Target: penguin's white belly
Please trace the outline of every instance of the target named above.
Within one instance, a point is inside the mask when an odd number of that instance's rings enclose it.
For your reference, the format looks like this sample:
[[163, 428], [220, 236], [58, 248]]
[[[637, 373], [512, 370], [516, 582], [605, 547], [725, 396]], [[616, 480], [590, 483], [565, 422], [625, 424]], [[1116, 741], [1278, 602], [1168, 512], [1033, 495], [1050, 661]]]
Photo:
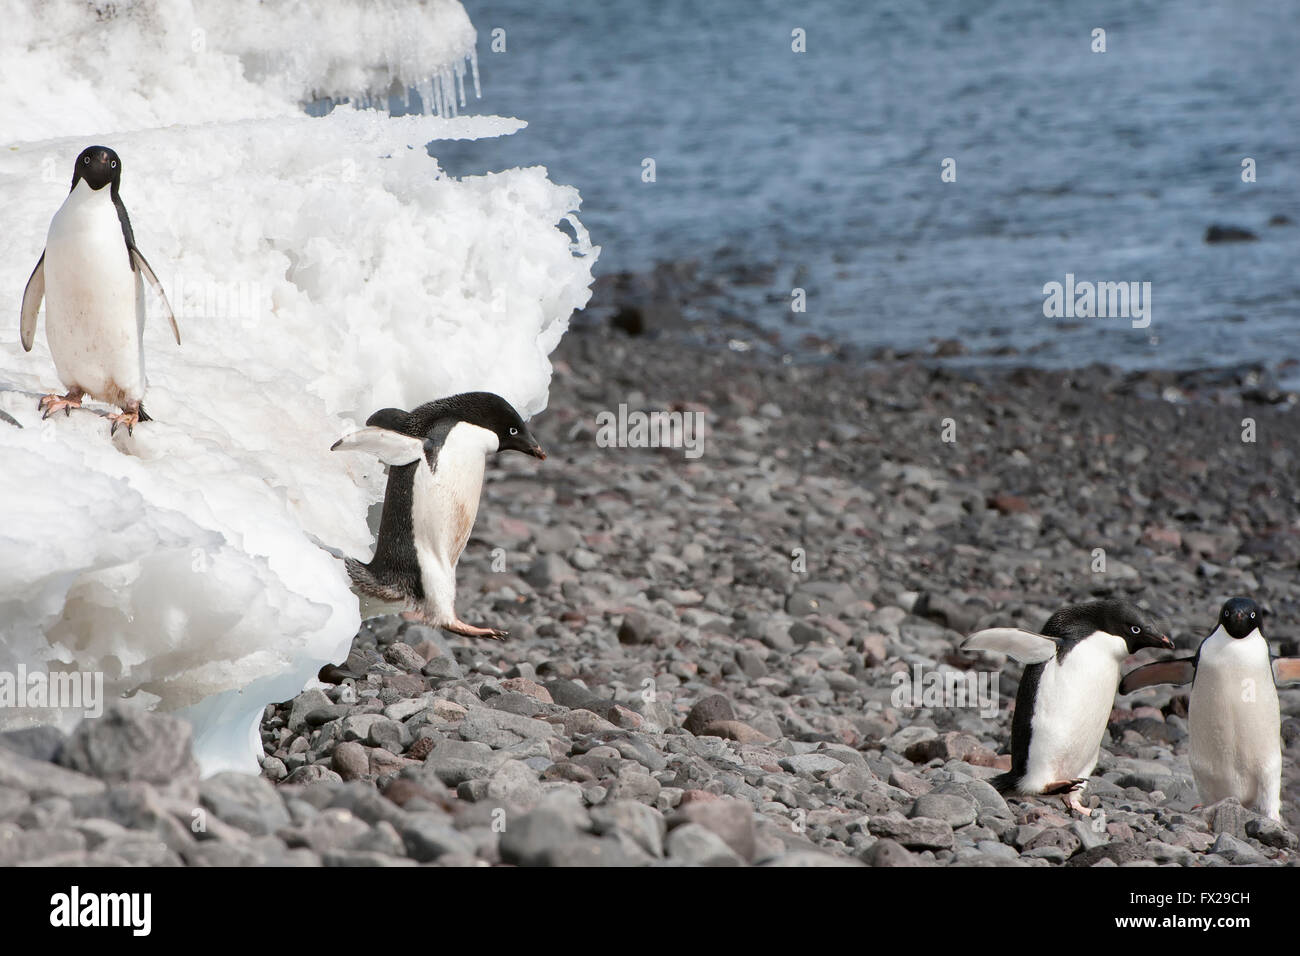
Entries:
[[1123, 640], [1112, 635], [1096, 634], [1082, 641], [1067, 653], [1062, 664], [1054, 658], [1044, 664], [1036, 694], [1027, 764], [1021, 787], [1027, 791], [1036, 791], [1050, 783], [1090, 776], [1098, 759], [1101, 740], [1109, 718], [1119, 678], [1119, 666], [1126, 652]]
[[55, 215], [48, 234], [44, 261], [47, 341], [59, 376], [65, 387], [82, 389], [93, 398], [120, 406], [142, 398], [144, 387], [140, 310], [143, 306], [143, 287], [139, 275], [132, 269], [119, 218], [106, 187], [96, 193], [82, 182]]
[[1190, 761], [1197, 789], [1206, 805], [1230, 797], [1275, 816], [1281, 769], [1280, 711], [1265, 640], [1254, 635], [1238, 640], [1216, 633], [1203, 645], [1189, 703]]
[[[496, 447], [495, 436], [483, 429], [462, 423], [452, 429], [438, 454], [436, 471], [423, 464], [416, 470], [412, 499], [412, 529], [428, 613], [441, 624], [455, 620], [454, 601], [456, 565], [470, 535], [477, 513], [485, 468], [485, 454]], [[484, 434], [492, 440], [489, 449]]]

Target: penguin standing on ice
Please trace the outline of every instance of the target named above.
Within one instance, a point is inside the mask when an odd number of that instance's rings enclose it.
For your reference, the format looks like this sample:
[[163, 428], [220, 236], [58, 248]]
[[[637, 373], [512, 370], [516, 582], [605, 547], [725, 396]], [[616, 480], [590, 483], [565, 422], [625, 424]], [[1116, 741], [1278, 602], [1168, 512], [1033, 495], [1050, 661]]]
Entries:
[[1173, 648], [1172, 641], [1133, 605], [1117, 600], [1106, 600], [1065, 607], [1051, 616], [1040, 634], [1015, 628], [991, 628], [974, 633], [962, 645], [962, 649], [1003, 653], [1027, 665], [1019, 684], [1012, 727], [1012, 769], [990, 781], [1002, 793], [1029, 795], [1061, 795], [1072, 809], [1088, 814], [1079, 797], [1098, 760], [1102, 736], [1107, 725], [1124, 658], [1145, 647]]
[[1280, 823], [1281, 754], [1280, 713], [1276, 684], [1300, 680], [1300, 659], [1271, 659], [1267, 642], [1261, 631], [1262, 610], [1249, 598], [1234, 598], [1223, 604], [1215, 630], [1200, 644], [1194, 657], [1153, 662], [1126, 674], [1119, 688], [1123, 695], [1155, 684], [1192, 684], [1189, 707], [1190, 761], [1197, 789], [1206, 805], [1233, 797]]
[[338, 440], [331, 449], [368, 451], [390, 467], [375, 555], [368, 565], [348, 557], [344, 562], [355, 590], [364, 597], [406, 606], [406, 616], [466, 636], [504, 639], [506, 631], [472, 626], [458, 619], [454, 606], [456, 565], [470, 535], [478, 508], [487, 454], [511, 449], [543, 460], [546, 454], [512, 406], [501, 397], [487, 392], [469, 392], [428, 403], [408, 412], [388, 407], [372, 414], [363, 428]]
[[44, 395], [37, 408], [47, 417], [54, 412], [79, 407], [84, 396], [119, 407], [122, 412], [110, 416], [112, 435], [121, 424], [130, 432], [138, 421], [150, 421], [141, 404], [146, 384], [143, 349], [145, 314], [143, 280], [147, 280], [161, 298], [178, 345], [180, 336], [176, 320], [156, 275], [136, 245], [129, 217], [119, 193], [122, 166], [116, 153], [107, 147], [91, 146], [77, 157], [70, 193], [51, 221], [45, 248], [26, 285], [21, 306], [21, 342], [26, 352], [32, 349], [42, 297], [46, 303], [46, 335], [54, 365], [67, 393]]

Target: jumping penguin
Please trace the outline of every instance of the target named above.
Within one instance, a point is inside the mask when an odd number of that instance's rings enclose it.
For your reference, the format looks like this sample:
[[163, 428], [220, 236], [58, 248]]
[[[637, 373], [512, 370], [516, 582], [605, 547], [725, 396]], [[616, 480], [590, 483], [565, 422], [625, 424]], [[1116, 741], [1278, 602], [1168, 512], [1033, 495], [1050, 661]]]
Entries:
[[1026, 795], [1061, 795], [1070, 808], [1089, 815], [1079, 798], [1095, 766], [1120, 676], [1120, 663], [1129, 655], [1145, 647], [1173, 648], [1172, 641], [1133, 605], [1117, 600], [1105, 600], [1065, 607], [1051, 616], [1040, 634], [1015, 628], [993, 628], [975, 632], [962, 645], [962, 649], [1003, 653], [1027, 665], [1019, 684], [1012, 727], [1012, 769], [990, 781], [1001, 793]]
[[128, 213], [119, 195], [121, 164], [116, 152], [104, 146], [90, 146], [78, 156], [69, 195], [51, 221], [44, 250], [25, 287], [21, 310], [21, 342], [25, 351], [32, 349], [42, 297], [46, 301], [47, 339], [59, 379], [68, 390], [65, 395], [47, 394], [37, 404], [46, 417], [62, 408], [66, 414], [81, 405], [83, 395], [121, 408], [121, 413], [110, 416], [112, 435], [121, 424], [130, 432], [138, 421], [150, 421], [141, 404], [146, 385], [143, 348], [145, 309], [143, 280], [147, 280], [161, 299], [178, 345], [181, 341], [176, 318], [150, 265], [136, 246]]
[[1300, 680], [1300, 659], [1271, 659], [1267, 642], [1261, 630], [1263, 613], [1252, 599], [1237, 597], [1223, 604], [1215, 630], [1201, 642], [1194, 657], [1154, 662], [1131, 671], [1120, 684], [1121, 695], [1155, 684], [1192, 684], [1189, 707], [1190, 761], [1197, 790], [1207, 805], [1232, 797], [1280, 823], [1281, 754], [1280, 711], [1276, 685]]
[[389, 407], [370, 415], [365, 427], [338, 440], [331, 449], [366, 451], [390, 466], [375, 555], [368, 564], [347, 557], [345, 564], [354, 588], [362, 597], [404, 605], [407, 617], [466, 636], [502, 639], [507, 632], [468, 625], [458, 618], [454, 606], [456, 564], [468, 540], [477, 513], [487, 454], [511, 449], [544, 460], [545, 453], [513, 407], [500, 396], [486, 392], [469, 392], [427, 403], [409, 412]]

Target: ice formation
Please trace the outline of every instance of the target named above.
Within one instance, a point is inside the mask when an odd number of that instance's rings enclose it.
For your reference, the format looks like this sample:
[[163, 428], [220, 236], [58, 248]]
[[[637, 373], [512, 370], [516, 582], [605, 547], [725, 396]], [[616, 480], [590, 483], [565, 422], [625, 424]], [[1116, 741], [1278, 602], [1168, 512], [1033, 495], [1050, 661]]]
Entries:
[[[503, 117], [452, 116], [467, 67], [473, 74], [474, 29], [456, 0], [332, 4], [324, 22], [304, 3], [264, 4], [249, 0], [144, 0], [111, 4], [52, 0], [37, 11], [21, 0], [0, 0], [0, 81], [10, 93], [0, 105], [0, 189], [7, 215], [0, 241], [0, 306], [9, 303], [9, 329], [0, 323], [0, 406], [23, 428], [0, 421], [0, 672], [32, 667], [103, 672], [106, 692], [186, 715], [196, 726], [196, 752], [204, 772], [257, 770], [259, 716], [266, 703], [291, 697], [310, 682], [323, 662], [341, 660], [360, 621], [341, 564], [315, 545], [315, 538], [364, 558], [371, 550], [366, 510], [382, 493], [381, 469], [357, 456], [330, 455], [329, 444], [374, 410], [476, 388], [498, 391], [529, 416], [545, 408], [552, 350], [588, 294], [596, 248], [575, 216], [580, 196], [535, 167], [455, 180], [444, 176], [424, 146], [434, 140], [509, 135], [524, 123]], [[40, 393], [61, 390], [40, 325], [30, 355], [18, 342], [19, 301], [51, 218], [67, 192], [74, 156], [92, 142], [112, 146], [123, 159], [122, 193], [140, 246], [161, 279], [179, 319], [183, 345], [177, 347], [153, 299], [145, 332], [151, 423], [110, 439], [106, 419], [87, 410], [41, 422], [35, 406]], [[320, 97], [379, 102], [396, 88], [418, 88], [429, 113], [399, 117], [342, 105], [319, 119], [305, 115], [302, 104]], [[71, 715], [0, 708], [0, 726]]]

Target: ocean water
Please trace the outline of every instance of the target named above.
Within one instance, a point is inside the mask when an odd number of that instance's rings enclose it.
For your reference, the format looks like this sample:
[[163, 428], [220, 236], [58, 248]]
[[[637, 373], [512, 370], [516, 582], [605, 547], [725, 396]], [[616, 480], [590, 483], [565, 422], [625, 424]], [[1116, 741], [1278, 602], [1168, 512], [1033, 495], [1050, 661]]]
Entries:
[[[923, 347], [934, 339], [956, 339], [980, 360], [1073, 366], [1097, 360], [1127, 367], [1177, 368], [1299, 358], [1300, 244], [1300, 3], [1235, 0], [1156, 3], [1112, 0], [1084, 5], [1017, 0], [980, 3], [903, 0], [893, 2], [733, 0], [589, 3], [575, 0], [466, 0], [477, 29], [483, 95], [468, 110], [525, 117], [530, 127], [504, 141], [438, 145], [437, 157], [452, 173], [542, 163], [555, 181], [580, 187], [583, 220], [603, 250], [596, 271], [637, 270], [663, 260], [696, 260], [704, 272], [756, 271], [761, 280], [745, 289], [747, 317], [797, 337], [808, 330], [862, 346]], [[1150, 326], [1135, 330], [1129, 318], [1046, 318], [1043, 286], [1068, 274], [1081, 281], [1150, 282]], [[1212, 245], [1202, 239], [1211, 222], [1247, 227], [1260, 241]], [[807, 312], [791, 313], [791, 289], [806, 289]], [[1106, 30], [1106, 53], [1091, 52], [1093, 29]], [[941, 182], [941, 162], [956, 160], [956, 182]], [[1241, 162], [1255, 159], [1257, 182], [1243, 183]], [[806, 53], [791, 51], [795, 28], [806, 30]], [[655, 182], [642, 181], [645, 158], [655, 160]], [[505, 52], [491, 51], [496, 29], [504, 30]], [[1278, 214], [1295, 224], [1267, 225]]]

